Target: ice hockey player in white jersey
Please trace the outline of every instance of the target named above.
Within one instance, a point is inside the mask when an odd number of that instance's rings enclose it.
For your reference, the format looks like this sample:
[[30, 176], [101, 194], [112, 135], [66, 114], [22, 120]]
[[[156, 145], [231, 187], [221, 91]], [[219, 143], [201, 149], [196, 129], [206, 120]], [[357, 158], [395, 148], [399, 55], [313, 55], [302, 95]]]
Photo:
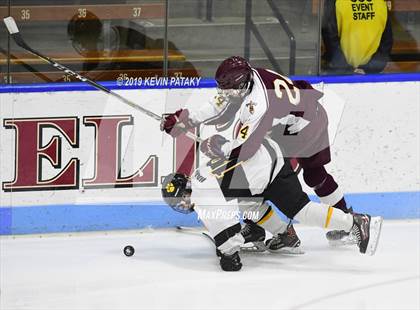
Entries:
[[383, 218], [360, 214], [346, 213], [339, 209], [333, 208], [327, 205], [310, 201], [307, 195], [303, 192], [296, 174], [292, 169], [289, 162], [282, 160], [280, 148], [270, 139], [264, 139], [264, 142], [253, 156], [247, 160], [239, 162], [235, 159], [213, 158], [208, 164], [197, 169], [190, 178], [179, 174], [171, 174], [166, 177], [162, 185], [162, 194], [164, 199], [174, 210], [186, 213], [194, 211], [200, 214], [200, 218], [214, 240], [220, 257], [221, 268], [226, 271], [237, 271], [241, 269], [242, 265], [239, 254], [239, 250], [246, 240], [241, 233], [241, 226], [237, 216], [240, 204], [259, 204], [263, 201], [271, 201], [288, 217], [304, 224], [325, 228], [342, 230], [354, 234], [357, 240], [359, 251], [371, 255], [375, 253], [379, 238]]
[[[192, 175], [190, 180], [185, 176], [178, 174], [172, 174], [165, 178], [162, 187], [162, 194], [166, 202], [177, 211], [189, 212], [193, 210], [200, 214], [200, 218], [214, 239], [220, 258], [221, 268], [226, 271], [235, 271], [240, 270], [242, 266], [239, 255], [239, 250], [246, 240], [241, 233], [241, 226], [237, 216], [241, 204], [258, 206], [265, 201], [271, 201], [283, 213], [289, 218], [297, 220], [303, 224], [344, 231], [354, 235], [361, 253], [367, 253], [371, 255], [375, 253], [381, 229], [382, 218], [361, 214], [346, 213], [339, 209], [321, 203], [311, 202], [302, 189], [296, 174], [292, 169], [289, 161], [283, 159], [280, 147], [272, 139], [265, 137], [255, 152], [248, 158], [241, 160], [241, 154], [224, 153], [220, 146], [231, 143], [221, 136], [217, 135], [204, 140], [199, 149], [211, 159], [207, 164], [197, 169]], [[214, 139], [221, 140], [217, 143], [213, 144]]]
[[[328, 118], [326, 112], [317, 100], [322, 97], [322, 93], [312, 88], [310, 84], [304, 81], [292, 81], [286, 77], [267, 69], [252, 68], [246, 60], [238, 56], [234, 56], [223, 61], [217, 70], [215, 78], [217, 82], [219, 94], [214, 100], [197, 108], [197, 105], [184, 108], [166, 116], [160, 128], [175, 137], [182, 132], [174, 124], [180, 124], [187, 128], [193, 127], [203, 123], [208, 125], [224, 123], [239, 112], [241, 124], [237, 129], [238, 135], [234, 141], [226, 141], [223, 137], [216, 135], [208, 139], [204, 144], [207, 148], [209, 153], [220, 153], [225, 156], [239, 156], [239, 160], [245, 160], [253, 155], [256, 151], [267, 133], [280, 145], [284, 157], [291, 159], [296, 159], [303, 170], [303, 177], [307, 185], [314, 189], [322, 202], [346, 212], [352, 212], [351, 208], [347, 208], [343, 193], [334, 179], [326, 170], [324, 166], [331, 161], [328, 132]], [[327, 238], [331, 241], [356, 242], [348, 233], [341, 230], [327, 232]]]

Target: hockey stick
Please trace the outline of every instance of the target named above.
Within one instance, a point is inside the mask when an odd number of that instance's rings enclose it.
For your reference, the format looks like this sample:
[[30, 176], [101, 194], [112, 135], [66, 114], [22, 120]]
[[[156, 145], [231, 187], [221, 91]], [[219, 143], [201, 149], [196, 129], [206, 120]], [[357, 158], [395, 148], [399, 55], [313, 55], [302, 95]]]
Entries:
[[[13, 17], [10, 16], [3, 19], [7, 29], [15, 43], [19, 46], [50, 64], [59, 70], [64, 72], [69, 75], [83, 82], [87, 83], [97, 89], [107, 93], [112, 96], [131, 107], [141, 112], [158, 121], [162, 121], [162, 117], [140, 106], [118, 94], [99, 84], [79, 74], [74, 71], [63, 65], [58, 63], [50, 58], [31, 48], [23, 39], [20, 33], [16, 23]], [[197, 141], [201, 143], [201, 139], [194, 134], [179, 126], [185, 133], [188, 137]]]
[[208, 232], [204, 231], [199, 231], [192, 227], [180, 226], [176, 226], [177, 231], [180, 232], [185, 232], [193, 234], [201, 235], [204, 236], [214, 244], [214, 240], [210, 235]]
[[[176, 228], [178, 232], [182, 232], [189, 233], [197, 235], [204, 236], [209, 240], [211, 241], [213, 245], [215, 245], [215, 241], [207, 231], [200, 231], [192, 227], [180, 226], [176, 226]], [[240, 249], [241, 251], [250, 253], [261, 252], [267, 251], [268, 249], [263, 242], [261, 243], [256, 244], [249, 246], [241, 246]]]
[[[30, 72], [44, 81], [49, 82], [55, 82], [49, 78], [45, 75], [34, 68], [30, 65], [24, 62], [23, 62], [19, 64], [22, 65], [26, 70]], [[8, 55], [7, 51], [0, 47], [0, 53], [8, 57], [9, 53]], [[11, 54], [10, 55], [10, 59], [17, 60], [15, 59], [19, 59], [19, 58]], [[12, 80], [12, 77], [11, 78]]]
[[[285, 247], [278, 250], [274, 250], [270, 249], [270, 243], [266, 244], [263, 240], [258, 242], [250, 242], [245, 244], [240, 247], [241, 252], [248, 253], [254, 253], [269, 252], [273, 254], [288, 255], [301, 255], [306, 253], [301, 247], [295, 248]], [[213, 246], [215, 243], [215, 241], [207, 231], [198, 230], [193, 227], [180, 226], [176, 226], [176, 231], [181, 232], [188, 233], [205, 237], [212, 242]]]

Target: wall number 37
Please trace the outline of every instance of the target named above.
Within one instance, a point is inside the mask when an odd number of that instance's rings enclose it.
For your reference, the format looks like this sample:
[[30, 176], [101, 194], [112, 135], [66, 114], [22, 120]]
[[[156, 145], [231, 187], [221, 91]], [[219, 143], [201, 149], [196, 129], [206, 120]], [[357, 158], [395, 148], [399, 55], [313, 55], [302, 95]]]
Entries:
[[132, 16], [135, 17], [140, 17], [141, 13], [141, 7], [134, 7], [132, 10]]

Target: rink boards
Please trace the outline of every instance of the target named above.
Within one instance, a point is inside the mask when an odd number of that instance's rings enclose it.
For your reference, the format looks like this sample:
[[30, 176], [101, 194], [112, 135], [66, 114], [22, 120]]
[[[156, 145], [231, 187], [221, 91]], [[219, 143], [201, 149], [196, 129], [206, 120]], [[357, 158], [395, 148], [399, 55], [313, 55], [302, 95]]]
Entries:
[[[1, 185], [0, 234], [14, 234], [144, 228], [149, 226], [164, 227], [179, 225], [199, 225], [196, 215], [177, 214], [161, 202], [159, 185], [162, 177], [175, 170], [192, 171], [196, 166], [206, 162], [206, 158], [195, 152], [193, 140], [184, 136], [174, 140], [161, 132], [157, 121], [105, 94], [81, 84], [49, 84], [10, 87], [0, 86], [0, 113], [1, 117], [0, 140], [0, 179]], [[330, 136], [334, 137], [332, 148], [332, 162], [328, 167], [346, 193], [347, 202], [356, 210], [391, 218], [419, 218], [419, 190], [420, 74], [375, 76], [310, 78], [316, 88], [329, 94], [323, 103], [333, 112], [330, 118]], [[215, 92], [213, 80], [201, 80], [199, 85], [163, 85], [157, 82], [122, 88], [111, 83], [107, 85], [123, 96], [159, 115], [176, 110], [187, 103], [199, 104], [211, 99]], [[200, 136], [204, 138], [218, 131], [215, 127], [200, 128]], [[228, 138], [235, 121], [222, 132]]]

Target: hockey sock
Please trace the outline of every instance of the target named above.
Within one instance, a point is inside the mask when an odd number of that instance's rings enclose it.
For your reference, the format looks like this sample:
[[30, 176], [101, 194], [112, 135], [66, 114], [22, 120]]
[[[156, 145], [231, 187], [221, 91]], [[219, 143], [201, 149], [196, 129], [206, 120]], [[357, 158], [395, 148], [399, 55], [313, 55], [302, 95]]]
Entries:
[[214, 235], [215, 244], [218, 250], [220, 250], [223, 254], [230, 255], [234, 254], [235, 252], [239, 251], [241, 245], [243, 245], [245, 241], [243, 237], [240, 233], [241, 226], [239, 223], [225, 229], [219, 233], [215, 237]]
[[[346, 213], [350, 212], [346, 205], [346, 200], [345, 202], [344, 196], [341, 190], [337, 185], [336, 189], [330, 194], [326, 196], [322, 196], [319, 192], [321, 192], [319, 190], [315, 190], [315, 192], [318, 196], [319, 197], [321, 202], [328, 205], [341, 210]], [[330, 175], [327, 178], [327, 182], [330, 177], [332, 181], [336, 184]]]
[[305, 169], [303, 174], [304, 178], [306, 184], [312, 188], [320, 199], [322, 203], [332, 206], [345, 212], [350, 212], [347, 208], [343, 193], [334, 179], [330, 174], [328, 174], [324, 167], [319, 167], [317, 168]]
[[343, 230], [349, 232], [353, 225], [353, 215], [349, 213], [346, 213], [339, 209], [334, 208], [324, 204], [311, 201], [307, 204], [298, 212], [294, 218], [303, 224], [311, 226], [315, 226], [322, 227], [326, 229], [337, 230]]
[[264, 203], [261, 207], [261, 208], [265, 207], [267, 209], [266, 210], [263, 214], [263, 215], [256, 223], [274, 235], [285, 232], [287, 228], [287, 223], [283, 222], [279, 216], [269, 205], [265, 204]]

